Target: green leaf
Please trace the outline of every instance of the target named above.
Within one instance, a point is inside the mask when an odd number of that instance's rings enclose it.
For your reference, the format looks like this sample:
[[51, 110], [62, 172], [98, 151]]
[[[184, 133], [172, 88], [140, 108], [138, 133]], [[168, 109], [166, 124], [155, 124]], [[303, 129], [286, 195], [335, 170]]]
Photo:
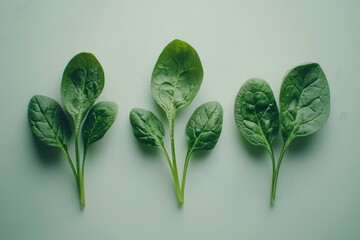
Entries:
[[87, 149], [89, 145], [101, 139], [113, 124], [116, 118], [118, 110], [117, 104], [113, 102], [107, 102], [103, 101], [105, 102], [100, 102], [94, 105], [90, 110], [84, 122], [82, 130], [83, 141], [84, 143], [84, 148]]
[[95, 56], [90, 53], [79, 53], [70, 60], [64, 71], [61, 86], [61, 97], [66, 109], [71, 116], [74, 122], [75, 134], [79, 133], [80, 126], [87, 113], [103, 90], [104, 84], [104, 71]]
[[306, 136], [316, 132], [324, 125], [329, 116], [330, 110], [330, 92], [328, 83], [325, 75], [319, 64], [315, 63], [300, 65], [289, 71], [289, 72], [285, 77], [282, 84], [280, 94], [280, 112], [281, 132], [285, 143], [289, 144], [294, 138], [301, 136]]
[[36, 95], [31, 98], [28, 107], [28, 121], [32, 132], [35, 137], [46, 145], [66, 149], [67, 143], [71, 136], [71, 128], [69, 122], [64, 113], [60, 105], [54, 100], [48, 97], [40, 95]]
[[155, 100], [169, 116], [174, 116], [177, 110], [186, 107], [191, 103], [198, 92], [202, 82], [203, 76], [203, 70], [200, 59], [194, 48], [187, 43], [180, 40], [174, 40], [165, 47], [158, 59], [153, 70], [151, 82], [151, 86], [152, 94]]
[[129, 118], [130, 118], [130, 122], [135, 136], [139, 141], [148, 145], [155, 146], [162, 146], [165, 132], [162, 122], [155, 116], [152, 112], [137, 108], [131, 110]]
[[235, 121], [238, 128], [244, 138], [253, 145], [259, 145], [264, 147], [269, 151], [271, 151], [273, 142], [278, 134], [279, 128], [279, 115], [277, 105], [271, 88], [265, 80], [254, 78], [246, 81], [240, 89], [236, 97], [234, 113], [235, 113]]
[[197, 150], [209, 150], [215, 147], [221, 133], [222, 128], [223, 116], [223, 110], [221, 106], [218, 102], [210, 102], [203, 104], [196, 109], [189, 120], [186, 127], [186, 137], [188, 145], [191, 153]]

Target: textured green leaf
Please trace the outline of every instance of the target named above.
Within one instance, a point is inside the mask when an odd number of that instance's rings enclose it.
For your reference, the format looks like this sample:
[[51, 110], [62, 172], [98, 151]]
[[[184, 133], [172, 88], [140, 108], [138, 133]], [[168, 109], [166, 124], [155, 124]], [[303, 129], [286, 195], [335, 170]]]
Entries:
[[164, 134], [165, 134], [164, 128], [162, 123], [152, 112], [137, 108], [131, 110], [129, 118], [130, 118], [130, 122], [135, 136], [139, 141], [148, 145], [155, 146], [159, 146], [163, 145]]
[[79, 53], [70, 60], [64, 71], [61, 86], [61, 97], [66, 109], [73, 119], [75, 128], [75, 133], [78, 133], [82, 122], [87, 113], [103, 90], [104, 84], [104, 73], [102, 67], [94, 55], [90, 53]]
[[165, 47], [158, 59], [153, 70], [151, 85], [152, 94], [155, 100], [169, 116], [173, 116], [177, 110], [187, 106], [191, 103], [198, 92], [202, 82], [203, 76], [203, 70], [200, 59], [195, 49], [185, 42], [178, 40], [174, 40]]
[[223, 116], [223, 110], [221, 106], [218, 102], [209, 102], [204, 104], [203, 104], [196, 109], [189, 120], [186, 127], [186, 137], [189, 148], [191, 152], [198, 150], [209, 150], [215, 147], [221, 133], [222, 128]]
[[285, 77], [282, 84], [280, 94], [280, 113], [281, 131], [284, 141], [288, 143], [292, 141], [296, 137], [309, 135], [319, 130], [325, 123], [329, 116], [330, 110], [330, 92], [328, 83], [325, 75], [320, 66], [316, 63], [312, 63], [310, 64], [300, 65], [289, 71], [289, 72]]
[[71, 136], [71, 128], [69, 122], [64, 113], [60, 105], [54, 100], [48, 97], [39, 95], [34, 95], [31, 99], [28, 106], [28, 119], [31, 130], [33, 134], [36, 138], [42, 142], [47, 145], [62, 148], [66, 148], [67, 143]]
[[85, 149], [87, 149], [89, 145], [101, 139], [112, 125], [116, 118], [118, 110], [117, 104], [113, 102], [107, 102], [103, 101], [105, 102], [100, 102], [94, 105], [90, 110], [85, 120], [83, 125], [82, 132], [83, 140]]
[[254, 78], [248, 80], [243, 84], [238, 93], [235, 102], [235, 107], [234, 111], [236, 124], [243, 137], [252, 144], [262, 146], [269, 150], [272, 148], [271, 146], [279, 131], [279, 115], [277, 105], [271, 88], [265, 80]]

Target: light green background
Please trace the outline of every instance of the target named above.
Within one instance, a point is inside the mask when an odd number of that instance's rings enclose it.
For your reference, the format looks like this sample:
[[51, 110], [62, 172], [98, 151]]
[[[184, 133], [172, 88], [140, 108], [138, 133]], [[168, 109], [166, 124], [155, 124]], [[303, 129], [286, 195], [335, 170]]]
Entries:
[[[119, 1], [57, 1], [3, 0], [0, 4], [0, 93], [1, 118], [0, 173], [0, 240], [83, 239], [172, 239], [268, 239], [328, 240], [337, 239], [360, 240], [360, 169], [359, 148], [360, 122], [359, 99], [360, 37], [360, 0], [296, 1], [185, 0]], [[164, 120], [163, 114], [152, 99], [150, 92], [150, 79], [153, 66], [163, 47], [175, 37], [189, 42], [199, 53], [205, 72], [203, 83], [198, 95], [189, 107], [180, 111], [176, 120], [176, 141], [180, 167], [186, 152], [184, 128], [188, 119], [197, 106], [207, 101], [218, 100], [224, 107], [223, 131], [215, 150], [194, 156], [189, 166], [184, 208], [177, 207], [171, 175], [165, 160], [160, 152], [139, 144], [133, 137], [128, 118], [129, 112], [134, 106], [152, 110]], [[258, 77], [268, 80], [277, 97], [284, 72], [296, 65], [310, 61], [320, 63], [327, 76], [331, 90], [331, 115], [325, 126], [315, 135], [295, 141], [285, 156], [280, 174], [275, 208], [269, 206], [271, 172], [270, 159], [264, 150], [246, 144], [237, 131], [233, 117], [234, 99], [242, 83], [250, 77]], [[87, 205], [84, 211], [80, 210], [75, 182], [64, 156], [58, 151], [44, 147], [33, 139], [27, 121], [27, 104], [33, 94], [44, 94], [60, 101], [60, 83], [63, 70], [69, 60], [82, 50], [94, 53], [105, 69], [106, 83], [100, 100], [113, 100], [119, 104], [118, 119], [103, 140], [93, 145], [88, 154], [86, 169], [86, 187]], [[282, 145], [279, 137], [275, 149], [277, 156]]]

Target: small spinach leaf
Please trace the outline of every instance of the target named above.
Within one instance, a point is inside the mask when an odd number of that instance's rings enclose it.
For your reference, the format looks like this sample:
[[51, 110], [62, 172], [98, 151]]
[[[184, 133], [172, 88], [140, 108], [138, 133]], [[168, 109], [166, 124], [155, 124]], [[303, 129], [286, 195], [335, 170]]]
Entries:
[[223, 116], [223, 110], [221, 106], [218, 102], [209, 102], [204, 104], [203, 104], [196, 109], [189, 120], [186, 127], [186, 137], [188, 145], [190, 152], [193, 152], [197, 150], [209, 150], [214, 148], [218, 140], [221, 133], [222, 128]]
[[203, 70], [200, 59], [194, 48], [185, 42], [178, 40], [174, 40], [166, 46], [160, 55], [154, 67], [151, 82], [151, 86], [152, 94], [155, 100], [169, 116], [174, 116], [177, 110], [188, 106], [192, 101], [198, 92], [202, 82], [203, 76]]
[[34, 136], [39, 140], [48, 146], [52, 146], [66, 149], [67, 143], [71, 136], [71, 128], [69, 122], [64, 113], [60, 105], [54, 100], [48, 97], [40, 95], [36, 95], [31, 98], [28, 107], [28, 119], [30, 127]]
[[112, 102], [107, 102], [103, 101], [105, 102], [100, 102], [94, 105], [90, 110], [84, 122], [82, 129], [82, 133], [84, 145], [84, 151], [87, 151], [89, 145], [101, 139], [112, 125], [116, 119], [118, 108], [116, 103]]
[[79, 53], [70, 60], [64, 71], [61, 86], [61, 97], [66, 109], [71, 116], [74, 122], [75, 134], [79, 132], [82, 121], [87, 113], [103, 90], [104, 84], [104, 72], [101, 65], [94, 55], [90, 53]]
[[325, 75], [319, 64], [315, 63], [300, 65], [291, 70], [285, 77], [281, 87], [280, 96], [280, 109], [281, 131], [284, 141], [289, 144], [296, 137], [309, 135], [319, 130], [324, 124], [329, 117], [330, 109], [330, 92], [328, 83]]
[[165, 133], [164, 128], [162, 123], [152, 112], [137, 108], [131, 110], [129, 118], [130, 118], [130, 122], [133, 130], [134, 136], [141, 142], [151, 146], [156, 146], [161, 147], [163, 144], [164, 135]]
[[279, 115], [277, 105], [271, 88], [265, 80], [254, 78], [246, 81], [240, 89], [236, 97], [235, 104], [235, 121], [238, 128], [244, 138], [253, 145], [260, 145], [266, 148], [270, 152], [272, 152], [272, 143], [278, 134], [279, 128]]
[[222, 128], [223, 116], [223, 110], [219, 102], [209, 102], [204, 104], [203, 104], [196, 109], [190, 118], [187, 124], [186, 129], [186, 137], [188, 145], [188, 150], [186, 156], [183, 170], [183, 174], [181, 188], [180, 190], [182, 198], [180, 199], [184, 200], [185, 189], [187, 172], [188, 166], [192, 153], [198, 150], [209, 150], [214, 148], [220, 136]]

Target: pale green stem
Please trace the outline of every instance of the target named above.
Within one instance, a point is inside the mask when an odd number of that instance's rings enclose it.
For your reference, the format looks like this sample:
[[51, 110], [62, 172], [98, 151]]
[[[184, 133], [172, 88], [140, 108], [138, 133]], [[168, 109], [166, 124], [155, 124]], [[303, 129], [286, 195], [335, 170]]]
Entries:
[[[176, 195], [177, 195], [177, 199], [179, 202], [179, 196], [181, 196], [181, 192], [179, 186], [179, 181], [177, 176], [178, 176], [175, 172], [172, 166], [171, 160], [167, 152], [166, 148], [162, 145], [161, 148], [164, 155], [167, 160], [169, 167], [170, 168], [174, 183], [175, 187]], [[180, 206], [180, 203], [179, 204]]]
[[80, 154], [79, 150], [78, 135], [79, 134], [77, 130], [75, 133], [75, 149], [76, 161], [76, 165], [78, 172], [78, 173], [80, 176], [79, 171], [81, 171], [80, 166]]
[[83, 172], [81, 166], [80, 156], [79, 147], [79, 141], [78, 130], [75, 134], [75, 148], [76, 160], [78, 177], [78, 181], [79, 183], [78, 188], [80, 200], [81, 208], [83, 209], [85, 206], [85, 200], [84, 185], [82, 180], [83, 176]]
[[182, 180], [181, 190], [181, 194], [183, 201], [184, 204], [184, 199], [185, 187], [187, 171], [188, 165], [192, 152], [192, 151], [193, 150], [189, 149], [186, 155], [185, 161], [184, 164], [184, 166]]
[[77, 173], [73, 164], [73, 162], [68, 152], [66, 147], [61, 147], [62, 152], [64, 153], [67, 159], [73, 174], [78, 185]]
[[275, 202], [276, 192], [277, 184], [280, 168], [282, 161], [283, 158], [287, 148], [289, 144], [287, 143], [285, 143], [281, 151], [278, 162], [277, 163], [275, 171], [275, 175], [273, 175], [272, 183], [271, 198], [271, 206], [273, 206]]
[[270, 146], [268, 150], [268, 151], [270, 155], [272, 164], [272, 179], [271, 188], [270, 201], [272, 205], [272, 194], [274, 187], [274, 185], [275, 181], [274, 181], [276, 174], [276, 166], [274, 154], [273, 150]]
[[172, 172], [174, 180], [175, 187], [177, 198], [177, 199], [179, 206], [182, 206], [183, 204], [183, 199], [181, 195], [181, 191], [180, 186], [178, 174], [176, 159], [175, 147], [174, 134], [174, 120], [175, 118], [173, 114], [172, 116], [168, 116], [169, 125], [170, 131], [170, 139], [172, 158], [172, 166], [173, 172]]
[[87, 147], [84, 147], [83, 159], [82, 163], [82, 167], [80, 180], [81, 188], [81, 193], [80, 193], [82, 197], [82, 200], [84, 201], [81, 202], [82, 206], [83, 209], [85, 206], [86, 201], [85, 196], [85, 184], [84, 179], [85, 167], [85, 163], [87, 152]]
[[173, 167], [171, 161], [171, 160], [167, 151], [164, 145], [163, 144], [160, 146], [163, 153], [166, 159], [172, 173], [173, 173]]

